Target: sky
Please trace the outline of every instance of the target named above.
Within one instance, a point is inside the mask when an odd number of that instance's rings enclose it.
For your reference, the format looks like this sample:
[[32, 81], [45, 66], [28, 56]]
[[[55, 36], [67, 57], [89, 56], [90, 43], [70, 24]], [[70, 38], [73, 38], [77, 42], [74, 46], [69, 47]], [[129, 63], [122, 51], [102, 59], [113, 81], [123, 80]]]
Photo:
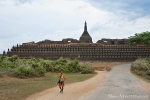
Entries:
[[0, 55], [5, 50], [11, 49], [13, 45], [17, 46], [15, 45], [33, 41], [38, 42], [47, 39], [49, 40], [60, 41], [65, 38], [73, 38], [78, 40], [82, 34], [84, 30], [84, 26], [85, 20], [87, 23], [87, 28], [88, 32], [91, 36], [94, 43], [103, 38], [118, 39], [128, 38], [128, 37], [132, 36], [136, 33], [142, 33], [140, 32], [150, 31], [150, 0], [0, 0]]

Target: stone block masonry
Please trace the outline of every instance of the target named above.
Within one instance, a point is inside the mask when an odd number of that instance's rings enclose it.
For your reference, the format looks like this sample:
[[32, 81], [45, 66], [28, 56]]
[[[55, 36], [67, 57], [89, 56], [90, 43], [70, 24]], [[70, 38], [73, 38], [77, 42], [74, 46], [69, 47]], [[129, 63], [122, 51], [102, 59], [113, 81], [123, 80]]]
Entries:
[[22, 45], [14, 47], [10, 50], [7, 53], [8, 56], [17, 55], [21, 58], [30, 58], [34, 57], [35, 58], [39, 58], [55, 60], [60, 58], [61, 57], [74, 59], [78, 59], [84, 61], [133, 61], [139, 57], [150, 57], [150, 47], [148, 46], [137, 46], [119, 45], [104, 45], [97, 43], [82, 43], [64, 44], [39, 44], [33, 43], [35, 44]]

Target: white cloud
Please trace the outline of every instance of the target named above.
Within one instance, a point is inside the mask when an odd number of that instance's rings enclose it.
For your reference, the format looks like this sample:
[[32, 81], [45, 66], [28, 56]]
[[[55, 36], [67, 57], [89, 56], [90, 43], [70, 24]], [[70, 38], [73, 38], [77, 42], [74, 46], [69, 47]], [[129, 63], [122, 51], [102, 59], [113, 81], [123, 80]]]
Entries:
[[[0, 25], [1, 35], [0, 39], [1, 41], [0, 52], [1, 54], [4, 49], [10, 48], [18, 43], [20, 44], [24, 42], [28, 42], [33, 41], [37, 42], [43, 40], [47, 39], [54, 40], [61, 40], [64, 38], [70, 38], [79, 39], [79, 38], [83, 32], [84, 24], [85, 19], [87, 22], [88, 31], [92, 37], [94, 42], [102, 38], [126, 38], [132, 35], [135, 33], [146, 31], [150, 31], [149, 26], [150, 28], [150, 17], [148, 16], [134, 19], [134, 17], [138, 16], [138, 13], [137, 13], [130, 11], [129, 12], [125, 10], [119, 9], [117, 11], [113, 12], [113, 7], [112, 10], [103, 9], [102, 6], [104, 7], [106, 5], [101, 5], [101, 8], [96, 7], [92, 4], [90, 2], [86, 2], [81, 0], [29, 0], [2, 0], [4, 1], [0, 1]], [[115, 5], [120, 7], [121, 3], [120, 2], [118, 3], [114, 3]], [[129, 18], [133, 19], [135, 20], [129, 20]], [[111, 4], [109, 1], [109, 5], [111, 6]]]
[[127, 37], [132, 36], [136, 33], [139, 33], [147, 31], [150, 31], [149, 26], [150, 28], [150, 19], [147, 17], [140, 18], [135, 20], [136, 21], [132, 21], [117, 19], [114, 17], [112, 18], [115, 18], [111, 20], [113, 21], [109, 21], [111, 22], [107, 24], [103, 24], [99, 23], [94, 26], [95, 27], [97, 27], [95, 31], [95, 28], [94, 30], [90, 29], [92, 30], [90, 31], [94, 31], [93, 38], [96, 39], [95, 43], [98, 39], [105, 38], [129, 38]]

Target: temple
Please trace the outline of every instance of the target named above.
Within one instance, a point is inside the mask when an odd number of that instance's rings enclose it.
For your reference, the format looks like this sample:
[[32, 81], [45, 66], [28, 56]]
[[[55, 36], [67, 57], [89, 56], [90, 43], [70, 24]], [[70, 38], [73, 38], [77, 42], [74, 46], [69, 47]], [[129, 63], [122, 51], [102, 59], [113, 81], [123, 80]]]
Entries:
[[84, 31], [79, 40], [81, 43], [93, 43], [92, 40], [92, 39], [87, 30], [87, 24], [85, 20], [85, 22]]
[[67, 38], [62, 40], [63, 41], [54, 41], [48, 40], [40, 41], [36, 43], [34, 41], [32, 42], [23, 43], [22, 45], [18, 45], [14, 46], [6, 52], [4, 50], [3, 55], [13, 56], [11, 55], [17, 55], [21, 58], [39, 58], [55, 60], [61, 57], [73, 59], [78, 59], [84, 61], [133, 61], [139, 57], [149, 57], [150, 55], [150, 47], [148, 46], [136, 45], [138, 46], [131, 46], [127, 45], [127, 39], [107, 39], [103, 38], [95, 43], [92, 42], [92, 39], [87, 30], [87, 24], [85, 21], [84, 29], [83, 33], [79, 39], [79, 40], [71, 38]]

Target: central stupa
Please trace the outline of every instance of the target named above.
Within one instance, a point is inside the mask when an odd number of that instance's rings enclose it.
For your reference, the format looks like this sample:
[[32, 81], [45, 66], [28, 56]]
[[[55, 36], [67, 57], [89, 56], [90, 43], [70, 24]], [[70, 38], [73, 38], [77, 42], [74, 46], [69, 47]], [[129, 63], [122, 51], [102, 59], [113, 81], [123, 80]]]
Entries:
[[81, 43], [93, 43], [92, 40], [92, 39], [87, 30], [87, 24], [85, 20], [85, 22], [84, 31], [79, 40]]

